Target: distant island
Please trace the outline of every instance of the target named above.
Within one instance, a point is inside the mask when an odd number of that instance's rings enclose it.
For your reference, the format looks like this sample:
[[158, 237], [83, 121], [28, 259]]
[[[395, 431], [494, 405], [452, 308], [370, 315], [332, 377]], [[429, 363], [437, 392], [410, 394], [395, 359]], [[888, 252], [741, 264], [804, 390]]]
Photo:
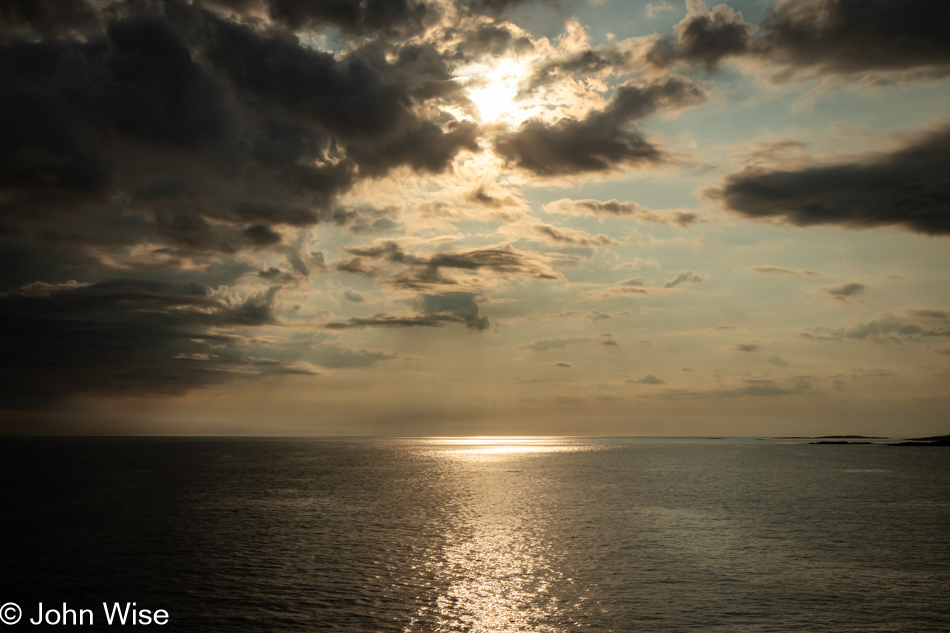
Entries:
[[889, 446], [950, 446], [950, 435], [924, 437], [911, 439], [899, 442], [879, 443], [868, 441], [851, 441], [854, 440], [873, 440], [890, 439], [883, 437], [852, 435], [832, 435], [807, 438], [803, 437], [799, 438], [778, 438], [781, 439], [813, 439], [818, 441], [809, 442], [810, 445], [866, 445], [875, 444]]
[[828, 435], [824, 436], [789, 436], [774, 438], [777, 439], [803, 439], [826, 440], [853, 439], [890, 439], [886, 437], [856, 435]]
[[950, 446], [950, 435], [944, 435], [942, 436], [935, 436], [919, 438], [915, 438], [907, 441], [886, 444], [889, 446]]

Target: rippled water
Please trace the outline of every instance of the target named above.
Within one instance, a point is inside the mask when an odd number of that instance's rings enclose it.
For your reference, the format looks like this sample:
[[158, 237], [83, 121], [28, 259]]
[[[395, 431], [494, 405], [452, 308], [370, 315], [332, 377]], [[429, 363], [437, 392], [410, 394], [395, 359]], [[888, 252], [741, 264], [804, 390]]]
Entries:
[[[136, 601], [140, 607], [168, 609], [172, 622], [163, 628], [184, 631], [506, 632], [511, 631], [835, 631], [950, 631], [950, 449], [873, 446], [812, 446], [793, 441], [668, 439], [412, 440], [308, 440], [8, 439], [0, 441], [6, 551], [0, 560], [1, 602], [16, 601], [34, 618], [38, 603], [88, 607], [107, 601]], [[9, 630], [38, 630], [22, 622]]]

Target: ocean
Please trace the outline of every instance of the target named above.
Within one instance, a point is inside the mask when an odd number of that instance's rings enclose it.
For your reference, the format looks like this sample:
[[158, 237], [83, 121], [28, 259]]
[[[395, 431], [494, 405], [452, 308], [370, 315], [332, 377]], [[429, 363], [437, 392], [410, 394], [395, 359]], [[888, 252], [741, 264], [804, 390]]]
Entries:
[[[855, 445], [808, 445], [807, 440], [647, 438], [419, 439], [317, 439], [5, 438], [0, 441], [3, 549], [0, 553], [0, 604], [18, 606], [23, 617], [7, 630], [129, 630], [150, 629], [179, 631], [528, 632], [950, 632], [950, 449]], [[138, 612], [139, 627], [109, 625], [103, 603]], [[87, 620], [73, 627], [73, 613], [85, 609]], [[155, 613], [166, 613], [167, 624], [155, 625]]]

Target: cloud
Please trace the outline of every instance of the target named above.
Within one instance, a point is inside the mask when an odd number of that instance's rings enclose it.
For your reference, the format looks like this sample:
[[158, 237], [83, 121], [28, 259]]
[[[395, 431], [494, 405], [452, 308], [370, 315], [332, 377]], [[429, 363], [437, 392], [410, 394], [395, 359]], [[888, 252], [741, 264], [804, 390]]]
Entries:
[[792, 269], [774, 266], [753, 266], [748, 269], [757, 272], [767, 274], [797, 275], [802, 276], [811, 276], [822, 275], [822, 273], [806, 269]]
[[498, 132], [494, 140], [495, 152], [507, 162], [540, 176], [558, 176], [610, 170], [620, 166], [657, 163], [667, 159], [665, 154], [631, 127], [632, 123], [662, 109], [676, 109], [696, 105], [705, 99], [704, 92], [695, 84], [683, 78], [670, 77], [644, 86], [629, 82], [619, 87], [604, 109], [590, 112], [582, 119], [565, 118], [551, 125], [532, 118], [513, 131]]
[[878, 343], [889, 342], [899, 343], [916, 340], [922, 337], [939, 337], [950, 336], [950, 312], [926, 309], [911, 309], [897, 315], [887, 313], [870, 322], [835, 329], [824, 327], [812, 328], [802, 336], [815, 340], [865, 340]]
[[271, 267], [268, 269], [259, 271], [257, 275], [261, 278], [280, 283], [289, 283], [294, 280], [294, 276], [287, 272], [281, 270], [275, 267]]
[[355, 303], [365, 303], [366, 299], [364, 295], [358, 292], [348, 289], [344, 293], [344, 298], [348, 301]]
[[179, 284], [145, 280], [103, 282], [92, 284], [36, 284], [0, 295], [0, 327], [9, 334], [0, 345], [0, 407], [35, 406], [39, 403], [53, 403], [80, 393], [116, 396], [155, 394], [182, 394], [193, 389], [281, 367], [283, 363], [253, 358], [241, 349], [241, 339], [236, 330], [261, 327], [274, 322], [273, 305], [278, 288], [242, 299], [199, 284]]
[[601, 234], [595, 236], [580, 230], [562, 228], [544, 224], [537, 224], [532, 227], [535, 232], [557, 243], [581, 246], [609, 246], [622, 244], [620, 242]]
[[[315, 28], [326, 25], [332, 25], [349, 32], [362, 33], [392, 29], [398, 26], [420, 26], [427, 9], [426, 4], [409, 0], [369, 0], [365, 2], [349, 2], [327, 1], [308, 2], [300, 0], [263, 0], [270, 17], [293, 29]], [[217, 1], [229, 9], [243, 4], [226, 0]]]
[[658, 385], [665, 384], [665, 381], [651, 374], [649, 374], [636, 381], [631, 381], [639, 384]]
[[903, 70], [920, 67], [950, 65], [950, 44], [945, 36], [950, 24], [950, 13], [944, 3], [926, 0], [853, 2], [838, 0], [781, 0], [765, 17], [762, 35], [751, 45], [755, 54], [766, 57], [772, 62], [822, 73], [852, 73], [873, 70]]
[[706, 191], [707, 195], [720, 201], [727, 208], [753, 219], [782, 219], [798, 226], [823, 225], [839, 225], [855, 229], [897, 226], [928, 235], [950, 235], [950, 208], [945, 202], [950, 196], [950, 125], [921, 134], [914, 141], [895, 151], [868, 155], [859, 160], [787, 170], [748, 169], [728, 176], [717, 188]]
[[738, 387], [704, 390], [673, 389], [641, 395], [638, 397], [677, 400], [712, 399], [728, 399], [746, 397], [771, 397], [811, 393], [812, 385], [808, 378], [800, 377], [790, 382], [780, 384], [768, 379], [744, 379]]
[[735, 344], [732, 348], [733, 350], [745, 352], [757, 352], [761, 347], [760, 345], [751, 343], [741, 343], [739, 344]]
[[867, 286], [860, 283], [853, 282], [833, 287], [824, 288], [824, 291], [834, 297], [835, 299], [844, 300], [848, 298], [862, 294], [866, 290]]
[[488, 317], [481, 314], [475, 299], [477, 294], [468, 292], [446, 292], [448, 293], [421, 295], [421, 310], [428, 315], [453, 315], [460, 318], [466, 324], [469, 329], [480, 331], [488, 330], [490, 326], [490, 321]]
[[573, 365], [569, 363], [565, 362], [555, 362], [553, 363], [546, 363], [544, 364], [551, 367], [562, 368], [573, 368]]
[[614, 199], [606, 202], [588, 199], [577, 200], [561, 199], [545, 205], [545, 209], [551, 213], [586, 216], [627, 218], [641, 222], [687, 227], [693, 223], [703, 221], [702, 217], [694, 213], [675, 210], [667, 211], [651, 211], [634, 202], [620, 202]]
[[371, 328], [441, 327], [444, 323], [463, 323], [470, 329], [477, 331], [485, 331], [491, 326], [487, 316], [480, 314], [479, 308], [475, 301], [476, 293], [458, 292], [429, 295], [421, 295], [416, 302], [423, 314], [408, 316], [398, 316], [379, 314], [372, 317], [352, 317], [345, 321], [323, 323], [322, 328], [332, 330]]
[[750, 39], [756, 27], [744, 21], [742, 14], [722, 3], [710, 11], [701, 0], [687, 0], [688, 15], [674, 27], [678, 38], [666, 37], [656, 40], [645, 56], [648, 61], [660, 67], [668, 66], [675, 62], [697, 63], [703, 65], [710, 72], [716, 70], [724, 58], [744, 54], [749, 46]]
[[323, 328], [331, 330], [338, 330], [368, 328], [380, 327], [387, 328], [430, 327], [440, 327], [446, 322], [461, 322], [465, 320], [457, 316], [443, 315], [420, 315], [400, 317], [382, 314], [378, 314], [372, 317], [365, 318], [359, 317], [353, 317], [343, 322], [330, 322], [323, 324]]
[[689, 270], [680, 270], [675, 277], [665, 282], [662, 288], [674, 288], [682, 284], [689, 283], [698, 283], [704, 281], [703, 277]]
[[357, 350], [348, 349], [334, 344], [322, 343], [307, 353], [307, 357], [314, 363], [322, 367], [333, 368], [355, 368], [366, 367], [382, 360], [390, 360], [398, 357], [398, 355], [379, 351]]
[[398, 287], [410, 289], [422, 289], [436, 285], [456, 285], [460, 280], [441, 274], [443, 269], [513, 275], [545, 280], [553, 280], [559, 277], [546, 266], [541, 256], [517, 250], [509, 246], [453, 252], [443, 251], [424, 256], [418, 256], [405, 251], [401, 245], [393, 241], [383, 241], [367, 247], [352, 247], [343, 249], [357, 257], [347, 262], [348, 268], [364, 268], [361, 257], [376, 259], [405, 266], [403, 272], [392, 279], [392, 283]]
[[778, 354], [774, 354], [767, 359], [772, 364], [779, 367], [789, 367], [790, 363], [782, 358]]
[[647, 18], [653, 18], [664, 12], [672, 11], [676, 11], [675, 7], [664, 1], [663, 2], [651, 3], [647, 3], [645, 10], [645, 14]]
[[553, 349], [562, 349], [569, 345], [587, 342], [592, 339], [588, 337], [574, 338], [559, 338], [540, 339], [522, 347], [521, 349], [526, 349], [535, 352], [544, 352]]
[[353, 257], [336, 264], [336, 270], [343, 272], [346, 272], [360, 274], [367, 276], [373, 276], [376, 272], [374, 268], [366, 264], [362, 257]]

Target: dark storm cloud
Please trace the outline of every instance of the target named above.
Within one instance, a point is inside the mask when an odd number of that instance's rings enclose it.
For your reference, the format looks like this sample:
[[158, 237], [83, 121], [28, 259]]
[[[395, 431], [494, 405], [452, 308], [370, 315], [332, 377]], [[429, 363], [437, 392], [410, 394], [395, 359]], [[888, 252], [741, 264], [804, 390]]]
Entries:
[[783, 0], [765, 16], [762, 33], [752, 44], [753, 51], [775, 62], [827, 73], [851, 73], [872, 70], [904, 70], [921, 67], [950, 65], [950, 40], [946, 36], [950, 26], [950, 6], [946, 2], [926, 0]]
[[241, 352], [236, 335], [223, 333], [223, 329], [259, 327], [273, 322], [272, 305], [277, 288], [241, 301], [227, 300], [200, 284], [173, 284], [155, 281], [117, 281], [88, 285], [35, 283], [0, 296], [0, 326], [6, 335], [0, 339], [0, 407], [35, 406], [37, 402], [54, 402], [81, 392], [107, 395], [180, 394], [197, 387], [223, 382], [237, 376], [256, 373], [266, 365]]
[[282, 235], [266, 225], [259, 224], [251, 226], [244, 230], [243, 235], [247, 240], [253, 244], [260, 246], [276, 244], [282, 241]]
[[702, 65], [709, 71], [715, 71], [723, 60], [732, 57], [744, 56], [784, 67], [785, 71], [774, 74], [774, 79], [786, 80], [799, 68], [823, 74], [851, 74], [869, 71], [906, 71], [914, 69], [930, 70], [919, 78], [936, 79], [950, 73], [950, 45], [945, 35], [950, 25], [950, 10], [946, 3], [930, 0], [782, 0], [768, 12], [758, 33], [755, 26], [744, 21], [741, 14], [725, 5], [719, 5], [710, 10], [699, 0], [690, 0], [688, 15], [674, 27], [676, 37], [668, 36], [653, 42], [644, 57], [655, 66], [666, 67], [677, 62]]
[[406, 0], [263, 0], [272, 18], [279, 21], [293, 29], [310, 28], [331, 25], [348, 32], [363, 33], [391, 29], [398, 26], [419, 26], [427, 11], [426, 3]]
[[[334, 56], [305, 47], [294, 35], [272, 31], [263, 32], [180, 2], [157, 3], [118, 3], [102, 20], [106, 30], [89, 33], [85, 39], [7, 38], [0, 47], [0, 114], [7, 123], [0, 141], [0, 209], [5, 215], [3, 230], [8, 234], [40, 217], [99, 213], [108, 205], [121, 205], [154, 214], [160, 234], [193, 248], [223, 251], [280, 244], [257, 227], [284, 224], [301, 228], [327, 219], [340, 223], [333, 200], [361, 177], [377, 176], [403, 165], [424, 173], [442, 171], [460, 150], [478, 151], [476, 124], [456, 121], [428, 121], [415, 112], [416, 94], [431, 80], [446, 80], [448, 70], [426, 47], [406, 46], [391, 64], [383, 54]], [[147, 229], [127, 236], [128, 244], [148, 240]], [[219, 223], [212, 230], [205, 219]]]
[[674, 27], [678, 38], [666, 37], [654, 43], [647, 54], [647, 60], [658, 66], [667, 66], [677, 61], [701, 64], [710, 72], [715, 71], [724, 58], [745, 53], [755, 26], [745, 22], [741, 14], [722, 3], [709, 12], [702, 2], [687, 2], [690, 9], [689, 14]]
[[707, 193], [729, 208], [753, 219], [780, 218], [799, 226], [835, 224], [857, 229], [896, 225], [921, 233], [932, 235], [950, 235], [950, 125], [923, 135], [903, 148], [892, 152], [870, 155], [860, 161], [787, 170], [750, 169], [727, 176], [721, 186]]
[[513, 131], [499, 133], [495, 139], [495, 152], [508, 162], [540, 176], [556, 176], [609, 170], [618, 166], [657, 163], [667, 158], [663, 151], [648, 141], [632, 127], [632, 123], [662, 109], [676, 109], [698, 104], [704, 100], [704, 93], [697, 85], [682, 78], [671, 77], [646, 85], [625, 84], [619, 87], [604, 109], [592, 111], [582, 119], [563, 119], [551, 126], [536, 119], [529, 120]]
[[31, 30], [44, 35], [52, 35], [70, 31], [96, 28], [100, 24], [99, 13], [85, 0], [0, 0], [0, 33], [7, 31]]

